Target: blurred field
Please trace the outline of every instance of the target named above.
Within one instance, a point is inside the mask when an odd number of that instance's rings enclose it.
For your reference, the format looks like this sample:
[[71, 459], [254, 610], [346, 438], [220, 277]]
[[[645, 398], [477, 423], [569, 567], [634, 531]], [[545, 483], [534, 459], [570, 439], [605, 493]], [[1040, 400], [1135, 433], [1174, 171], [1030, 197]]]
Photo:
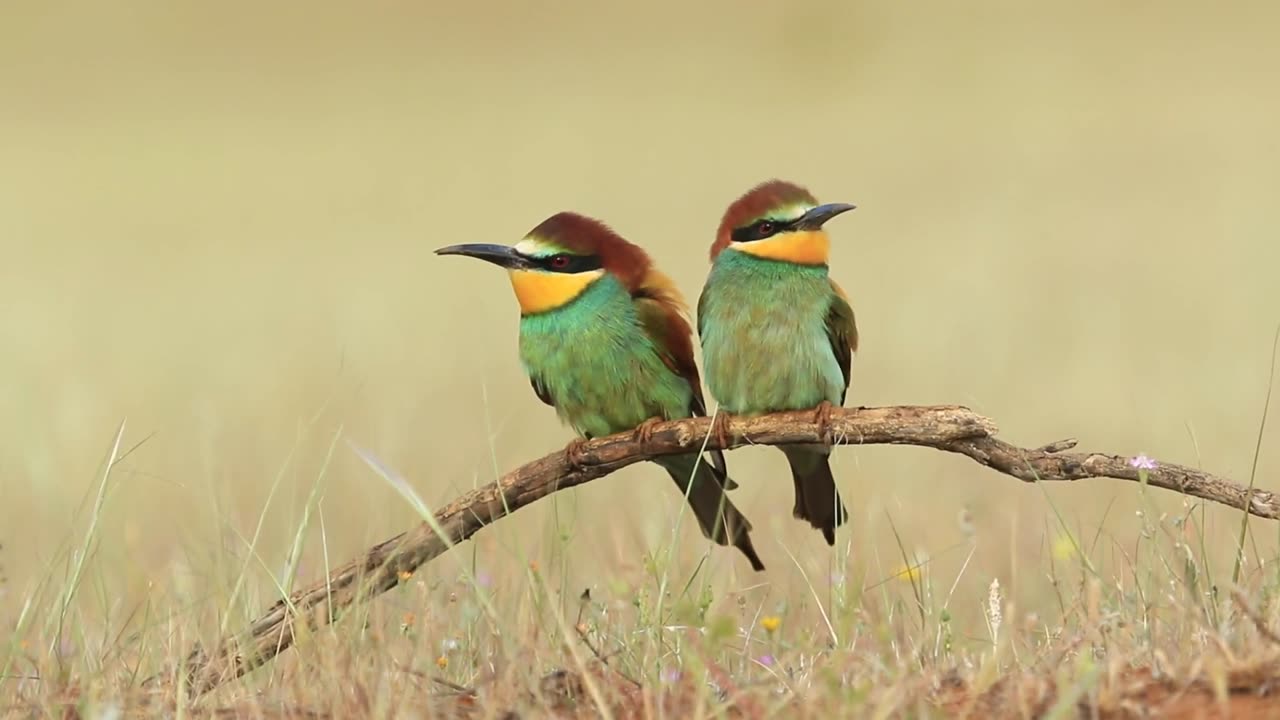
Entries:
[[[83, 661], [76, 677], [118, 680], [122, 655], [149, 674], [224, 623], [234, 628], [274, 601], [313, 488], [323, 497], [306, 526], [297, 568], [300, 584], [415, 522], [414, 511], [334, 436], [362, 445], [404, 474], [434, 506], [563, 444], [570, 435], [532, 394], [516, 358], [517, 306], [495, 268], [431, 255], [435, 247], [463, 241], [512, 242], [559, 208], [596, 215], [647, 248], [695, 302], [707, 269], [706, 252], [723, 207], [751, 184], [776, 175], [808, 185], [822, 200], [856, 202], [858, 210], [834, 223], [833, 275], [851, 292], [863, 334], [849, 404], [962, 403], [999, 421], [1004, 438], [1028, 446], [1076, 436], [1082, 447], [1201, 466], [1247, 483], [1267, 388], [1272, 336], [1280, 319], [1280, 144], [1276, 5], [1258, 2], [1069, 3], [585, 3], [39, 3], [19, 0], [0, 9], [0, 608], [0, 621], [38, 665], [59, 647], [56, 615], [116, 428], [127, 417], [123, 446], [142, 444], [114, 471], [60, 650]], [[782, 455], [759, 448], [728, 456], [769, 574], [755, 578], [731, 551], [713, 551], [698, 576], [714, 616], [781, 617], [792, 663], [820, 651], [827, 631], [814, 599], [846, 598], [844, 621], [877, 629], [877, 655], [909, 666], [919, 637], [933, 639], [945, 604], [956, 657], [974, 665], [992, 646], [984, 605], [995, 578], [1014, 617], [1048, 633], [1077, 615], [1081, 578], [1098, 580], [1105, 604], [1177, 614], [1169, 650], [1199, 648], [1213, 622], [1177, 609], [1229, 575], [1239, 515], [1122, 483], [1027, 486], [952, 457], [904, 447], [841, 450], [833, 467], [856, 516], [831, 549], [789, 516], [791, 489]], [[555, 608], [571, 623], [584, 587], [655, 638], [654, 619], [624, 614], [654, 601], [644, 558], [667, 548], [680, 499], [655, 467], [639, 466], [521, 512], [424, 570], [417, 587], [381, 601], [388, 629], [406, 612], [452, 619], [424, 630], [414, 662], [470, 687], [492, 658], [539, 646], [537, 669], [562, 665]], [[496, 583], [503, 641], [438, 669], [433, 660], [481, 615], [477, 586], [457, 583], [465, 566]], [[1252, 592], [1276, 585], [1277, 527], [1257, 521], [1246, 557]], [[708, 547], [686, 517], [669, 582], [682, 589]], [[254, 682], [284, 696], [308, 675], [303, 664], [256, 674]], [[1280, 434], [1264, 436], [1257, 484], [1275, 491]], [[679, 662], [655, 651], [630, 658], [636, 672], [656, 673]], [[929, 562], [917, 583], [893, 579], [906, 552]], [[361, 648], [334, 640], [362, 677], [378, 677]], [[0, 679], [0, 697], [32, 698], [33, 685]], [[1201, 584], [1177, 585], [1190, 547]], [[1070, 547], [1082, 537], [1093, 572]], [[246, 550], [263, 514], [255, 558]]]

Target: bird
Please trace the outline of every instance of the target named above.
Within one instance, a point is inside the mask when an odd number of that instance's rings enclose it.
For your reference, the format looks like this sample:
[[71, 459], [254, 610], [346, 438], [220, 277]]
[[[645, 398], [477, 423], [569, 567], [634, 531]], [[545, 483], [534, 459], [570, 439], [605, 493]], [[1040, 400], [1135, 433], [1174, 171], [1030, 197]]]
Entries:
[[820, 204], [807, 188], [776, 178], [753, 187], [727, 206], [710, 249], [711, 268], [697, 303], [697, 324], [708, 391], [718, 406], [712, 429], [724, 444], [730, 416], [813, 409], [824, 443], [782, 446], [793, 476], [795, 496], [793, 516], [820, 530], [829, 547], [835, 544], [835, 529], [849, 517], [829, 469], [831, 409], [843, 404], [849, 387], [852, 358], [858, 347], [858, 330], [848, 295], [829, 275], [830, 240], [824, 223], [856, 206], [844, 203]]
[[[461, 244], [436, 249], [437, 255], [461, 255], [483, 260], [506, 269], [520, 309], [519, 356], [537, 398], [555, 409], [559, 418], [578, 434], [564, 449], [569, 464], [580, 468], [582, 446], [590, 439], [631, 430], [636, 441], [648, 442], [658, 421], [707, 415], [700, 378], [693, 354], [694, 338], [684, 297], [641, 247], [626, 240], [601, 220], [564, 210], [548, 217], [513, 246], [490, 244]], [[688, 502], [704, 535], [721, 546], [735, 545], [757, 573], [765, 568], [750, 538], [751, 524], [725, 493], [738, 485], [728, 477], [723, 452], [711, 451], [709, 464], [700, 452], [655, 457], [652, 461], [664, 468]]]

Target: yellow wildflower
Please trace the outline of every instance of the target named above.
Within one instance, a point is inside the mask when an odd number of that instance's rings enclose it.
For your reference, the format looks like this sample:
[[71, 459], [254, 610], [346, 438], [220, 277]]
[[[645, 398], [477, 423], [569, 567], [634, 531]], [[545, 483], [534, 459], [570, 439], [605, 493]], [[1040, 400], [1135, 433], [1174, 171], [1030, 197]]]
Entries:
[[1056, 538], [1052, 545], [1052, 553], [1055, 558], [1061, 560], [1065, 560], [1075, 556], [1078, 552], [1076, 544], [1072, 537], [1068, 534], [1063, 534]]
[[767, 631], [765, 632], [773, 633], [777, 631], [781, 624], [781, 619], [779, 616], [766, 616], [761, 619], [761, 627]]
[[918, 581], [922, 576], [921, 565], [904, 565], [899, 566], [894, 572], [893, 578], [907, 582]]
[[449, 661], [447, 657], [441, 654], [435, 661], [437, 666], [441, 669], [445, 669], [448, 667]]

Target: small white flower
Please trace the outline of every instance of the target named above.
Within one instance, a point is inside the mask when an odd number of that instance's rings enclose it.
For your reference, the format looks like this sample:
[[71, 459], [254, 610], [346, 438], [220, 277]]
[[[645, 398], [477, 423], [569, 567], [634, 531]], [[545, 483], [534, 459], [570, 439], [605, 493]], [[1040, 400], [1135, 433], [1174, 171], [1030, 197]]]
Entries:
[[1002, 600], [999, 587], [998, 578], [993, 578], [989, 591], [987, 612], [992, 634], [993, 644], [998, 641], [999, 630], [1002, 622]]

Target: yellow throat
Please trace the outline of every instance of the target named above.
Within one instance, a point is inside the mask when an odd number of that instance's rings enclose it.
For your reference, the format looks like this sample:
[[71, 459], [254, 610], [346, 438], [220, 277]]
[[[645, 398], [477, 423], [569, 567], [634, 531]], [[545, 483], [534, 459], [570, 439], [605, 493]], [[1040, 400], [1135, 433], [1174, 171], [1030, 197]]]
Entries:
[[522, 313], [528, 315], [541, 313], [561, 307], [573, 300], [604, 273], [603, 269], [577, 273], [559, 273], [531, 270], [509, 270], [510, 280]]
[[730, 245], [735, 249], [760, 258], [804, 265], [819, 265], [828, 263], [830, 242], [827, 232], [820, 230], [814, 230], [782, 233], [764, 239], [737, 243]]

